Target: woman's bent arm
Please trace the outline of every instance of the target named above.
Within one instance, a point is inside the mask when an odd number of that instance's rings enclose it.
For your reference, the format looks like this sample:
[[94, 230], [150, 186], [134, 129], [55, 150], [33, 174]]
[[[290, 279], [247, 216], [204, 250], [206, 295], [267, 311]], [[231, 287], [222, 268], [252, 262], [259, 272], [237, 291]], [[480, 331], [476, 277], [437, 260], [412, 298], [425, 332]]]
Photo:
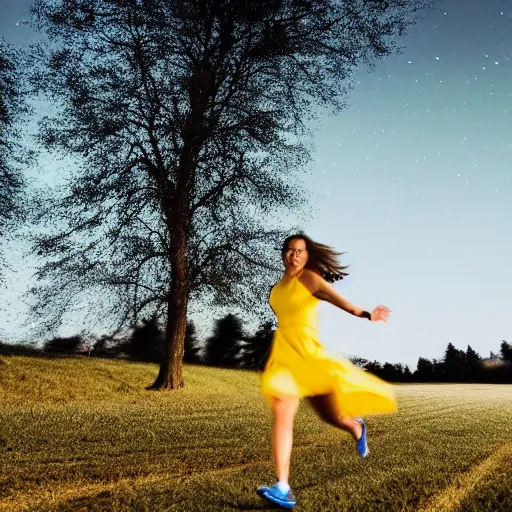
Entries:
[[302, 274], [300, 280], [311, 292], [314, 296], [322, 300], [324, 300], [355, 316], [371, 319], [371, 314], [359, 307], [351, 303], [343, 297], [326, 281], [317, 273], [307, 269], [305, 269]]

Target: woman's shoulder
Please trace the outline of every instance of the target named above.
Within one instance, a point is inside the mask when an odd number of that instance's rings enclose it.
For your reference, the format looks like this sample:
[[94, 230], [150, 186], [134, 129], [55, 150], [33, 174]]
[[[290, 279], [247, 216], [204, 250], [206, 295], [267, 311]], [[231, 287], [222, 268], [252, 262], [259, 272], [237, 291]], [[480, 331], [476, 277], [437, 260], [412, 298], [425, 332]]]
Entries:
[[314, 279], [322, 279], [322, 276], [316, 271], [312, 269], [306, 268], [304, 268], [301, 273], [300, 276], [306, 276], [307, 278]]
[[305, 284], [308, 284], [314, 287], [320, 283], [323, 280], [319, 273], [313, 270], [305, 268], [301, 273], [299, 277], [299, 280]]

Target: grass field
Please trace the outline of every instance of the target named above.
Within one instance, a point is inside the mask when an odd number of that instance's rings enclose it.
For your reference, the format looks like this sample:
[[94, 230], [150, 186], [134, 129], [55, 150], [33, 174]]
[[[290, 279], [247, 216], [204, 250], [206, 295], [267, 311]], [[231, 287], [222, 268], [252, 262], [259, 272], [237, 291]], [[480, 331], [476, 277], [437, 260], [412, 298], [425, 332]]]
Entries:
[[[252, 372], [185, 366], [185, 388], [177, 392], [150, 392], [143, 390], [157, 374], [156, 365], [94, 359], [43, 359], [14, 356], [0, 358], [0, 511], [209, 511], [256, 511], [272, 510], [254, 493], [256, 486], [272, 482], [274, 476], [271, 455], [271, 416], [259, 390], [259, 376]], [[370, 458], [360, 461], [349, 436], [321, 423], [304, 402], [297, 416], [290, 482], [298, 501], [296, 511], [422, 511], [512, 511], [512, 386], [500, 385], [397, 385], [400, 411], [396, 415], [368, 418]]]

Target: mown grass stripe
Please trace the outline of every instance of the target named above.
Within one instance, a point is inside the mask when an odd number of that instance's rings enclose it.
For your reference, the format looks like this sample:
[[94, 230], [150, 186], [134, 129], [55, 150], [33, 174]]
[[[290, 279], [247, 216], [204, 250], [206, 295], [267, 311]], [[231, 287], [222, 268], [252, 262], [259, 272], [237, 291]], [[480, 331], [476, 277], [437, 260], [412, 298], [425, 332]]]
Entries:
[[478, 484], [487, 477], [508, 458], [512, 456], [512, 444], [505, 444], [488, 457], [482, 462], [466, 473], [460, 476], [447, 488], [437, 495], [432, 502], [419, 512], [445, 512], [458, 509], [465, 497], [469, 495]]

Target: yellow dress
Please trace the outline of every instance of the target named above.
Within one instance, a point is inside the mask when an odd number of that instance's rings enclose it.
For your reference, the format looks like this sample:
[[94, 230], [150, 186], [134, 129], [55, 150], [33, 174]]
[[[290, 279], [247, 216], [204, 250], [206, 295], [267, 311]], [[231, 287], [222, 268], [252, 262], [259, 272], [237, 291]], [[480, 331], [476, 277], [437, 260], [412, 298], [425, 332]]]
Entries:
[[273, 396], [283, 396], [304, 397], [334, 393], [340, 414], [345, 417], [353, 417], [371, 414], [391, 413], [398, 409], [392, 386], [370, 373], [356, 366], [346, 359], [341, 357], [334, 358], [327, 353], [319, 340], [317, 329], [318, 319], [317, 305], [320, 301], [295, 277], [285, 282], [281, 281], [274, 286], [270, 295], [270, 304], [277, 317], [278, 327], [274, 335], [270, 356], [263, 372], [261, 381], [263, 393], [268, 401]]

